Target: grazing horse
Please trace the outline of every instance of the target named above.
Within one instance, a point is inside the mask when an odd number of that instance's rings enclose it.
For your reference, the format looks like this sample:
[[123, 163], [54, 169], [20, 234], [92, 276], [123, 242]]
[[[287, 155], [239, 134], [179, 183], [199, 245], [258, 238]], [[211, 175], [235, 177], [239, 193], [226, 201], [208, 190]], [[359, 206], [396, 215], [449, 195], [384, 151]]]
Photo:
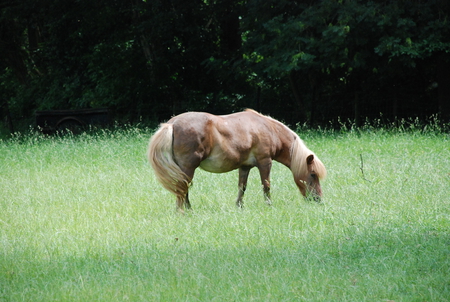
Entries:
[[259, 171], [265, 199], [270, 205], [270, 172], [273, 159], [288, 167], [292, 171], [295, 182], [303, 196], [311, 195], [319, 202], [322, 192], [319, 180], [325, 177], [326, 170], [323, 164], [315, 154], [307, 148], [299, 136], [279, 121], [260, 114], [253, 110], [249, 109], [242, 112], [227, 115], [219, 116], [201, 112], [187, 112], [171, 118], [167, 123], [163, 123], [150, 140], [148, 151], [148, 158], [158, 179], [166, 189], [176, 195], [177, 209], [182, 212], [184, 206], [191, 208], [188, 195], [188, 190], [194, 175], [195, 169], [199, 167], [209, 172], [221, 173], [239, 169], [239, 190], [236, 203], [238, 207], [243, 207], [243, 196], [246, 189], [248, 175], [251, 168], [257, 167]]

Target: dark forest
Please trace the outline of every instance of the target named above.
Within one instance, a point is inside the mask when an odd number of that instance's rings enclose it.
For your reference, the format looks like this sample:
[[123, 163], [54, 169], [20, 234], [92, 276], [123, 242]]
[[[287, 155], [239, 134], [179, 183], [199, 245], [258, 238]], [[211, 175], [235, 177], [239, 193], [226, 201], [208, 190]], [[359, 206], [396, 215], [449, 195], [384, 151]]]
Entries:
[[192, 110], [223, 114], [251, 108], [291, 124], [322, 125], [349, 119], [358, 124], [367, 119], [382, 119], [388, 121], [404, 118], [426, 119], [434, 115], [446, 123], [450, 118], [450, 3], [446, 0], [359, 1], [355, 0], [289, 1], [175, 0], [82, 0], [74, 1], [26, 0], [2, 0], [0, 6], [0, 128], [11, 131], [34, 124], [34, 115], [37, 110], [95, 108], [109, 108], [115, 121], [128, 123], [164, 121], [174, 114]]

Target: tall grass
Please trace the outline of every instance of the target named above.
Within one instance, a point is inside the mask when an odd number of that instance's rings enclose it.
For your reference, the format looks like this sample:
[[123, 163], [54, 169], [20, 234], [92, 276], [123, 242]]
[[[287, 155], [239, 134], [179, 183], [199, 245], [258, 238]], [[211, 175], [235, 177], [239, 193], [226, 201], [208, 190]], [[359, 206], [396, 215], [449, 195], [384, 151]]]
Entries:
[[243, 210], [237, 209], [234, 203], [237, 193], [237, 172], [215, 175], [197, 169], [190, 195], [194, 210], [184, 215], [176, 214], [174, 198], [157, 183], [144, 155], [152, 131], [133, 129], [96, 134], [47, 138], [33, 134], [0, 141], [0, 301], [390, 301], [449, 301], [450, 290], [450, 136], [439, 131], [418, 129], [382, 130], [368, 127], [362, 130], [352, 128], [345, 131], [300, 131], [300, 135], [325, 163], [330, 174], [323, 184], [324, 202], [320, 204], [302, 199], [288, 169], [276, 163], [272, 173], [272, 207], [264, 203], [256, 170], [251, 172]]

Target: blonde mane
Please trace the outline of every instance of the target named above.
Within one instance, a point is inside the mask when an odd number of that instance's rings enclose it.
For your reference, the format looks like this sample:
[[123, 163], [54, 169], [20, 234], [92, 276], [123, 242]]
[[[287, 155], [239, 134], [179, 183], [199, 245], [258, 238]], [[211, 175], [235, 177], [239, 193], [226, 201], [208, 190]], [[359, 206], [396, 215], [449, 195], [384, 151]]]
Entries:
[[314, 160], [312, 164], [312, 171], [315, 172], [319, 179], [324, 179], [327, 173], [326, 169], [324, 165], [318, 157], [310, 150], [306, 146], [302, 140], [295, 133], [295, 138], [291, 146], [291, 163], [290, 167], [293, 174], [296, 179], [306, 175], [308, 172], [307, 162], [307, 158], [310, 154], [314, 156]]
[[291, 156], [291, 161], [290, 168], [296, 179], [300, 178], [301, 176], [305, 176], [308, 172], [307, 162], [307, 158], [310, 154], [314, 156], [314, 160], [312, 164], [312, 171], [315, 172], [319, 179], [323, 179], [326, 177], [327, 173], [326, 169], [324, 165], [314, 152], [313, 152], [307, 148], [302, 139], [293, 131], [288, 127], [282, 123], [277, 120], [265, 115], [261, 114], [256, 111], [252, 109], [245, 109], [245, 111], [254, 113], [267, 118], [283, 127], [293, 134], [295, 138], [292, 143], [290, 152]]

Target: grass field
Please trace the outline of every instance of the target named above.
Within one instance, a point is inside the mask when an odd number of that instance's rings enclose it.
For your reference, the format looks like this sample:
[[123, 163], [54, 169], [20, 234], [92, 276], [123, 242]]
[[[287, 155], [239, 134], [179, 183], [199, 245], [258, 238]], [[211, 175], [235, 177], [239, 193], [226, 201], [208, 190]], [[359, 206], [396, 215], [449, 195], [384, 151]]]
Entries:
[[237, 172], [217, 175], [197, 170], [190, 196], [194, 210], [184, 215], [176, 213], [174, 198], [157, 183], [145, 156], [150, 130], [129, 129], [89, 135], [46, 138], [33, 134], [0, 141], [0, 301], [450, 301], [450, 135], [432, 131], [425, 133], [418, 130], [306, 131], [298, 133], [328, 167], [328, 177], [323, 183], [324, 201], [320, 204], [302, 199], [288, 169], [276, 163], [272, 173], [272, 207], [264, 203], [257, 170], [251, 172], [243, 210], [237, 209], [234, 202], [237, 195]]

